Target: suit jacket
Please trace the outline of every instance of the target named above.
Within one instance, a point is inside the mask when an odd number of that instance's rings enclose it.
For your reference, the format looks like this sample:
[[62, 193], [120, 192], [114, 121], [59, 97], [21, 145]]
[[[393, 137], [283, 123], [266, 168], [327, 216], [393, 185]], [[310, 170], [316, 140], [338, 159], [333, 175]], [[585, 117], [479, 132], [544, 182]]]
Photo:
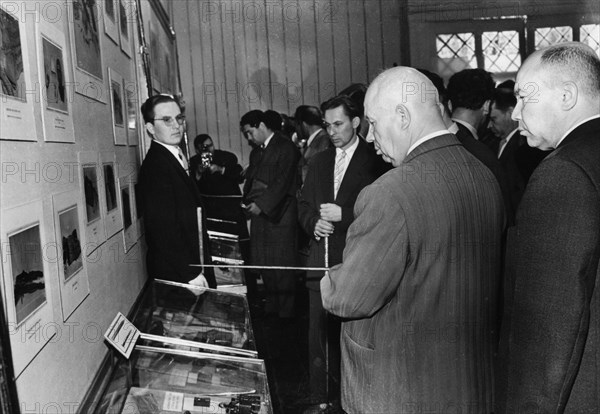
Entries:
[[342, 325], [342, 407], [349, 413], [390, 413], [432, 411], [440, 412], [453, 411], [488, 413], [492, 411], [492, 355], [496, 340], [494, 331], [504, 209], [499, 187], [488, 185], [493, 176], [489, 170], [480, 168], [475, 159], [451, 133], [426, 141], [413, 150], [402, 163], [362, 190], [355, 205], [355, 219], [349, 228], [342, 262], [320, 281], [324, 308], [339, 316], [351, 319]]
[[[221, 167], [226, 167], [223, 174], [218, 172], [212, 173], [208, 168], [203, 171], [201, 177], [197, 182], [201, 194], [216, 195], [241, 195], [239, 185], [242, 181], [242, 167], [238, 163], [237, 156], [231, 152], [219, 150], [215, 150], [212, 156], [212, 163]], [[190, 159], [190, 171], [197, 171], [201, 163], [201, 157], [198, 153]]]
[[[330, 267], [341, 262], [348, 228], [354, 219], [353, 208], [358, 195], [362, 189], [377, 179], [382, 173], [380, 159], [372, 149], [362, 140], [358, 138], [358, 145], [349, 164], [345, 173], [336, 198], [334, 200], [334, 174], [336, 149], [332, 147], [314, 156], [311, 161], [298, 203], [299, 221], [302, 228], [310, 237], [309, 252], [307, 267], [324, 267], [324, 239], [317, 241], [313, 234], [315, 226], [320, 217], [320, 205], [324, 203], [334, 203], [340, 206], [342, 210], [342, 221], [334, 223], [334, 231], [328, 240], [329, 262]], [[318, 272], [308, 271], [307, 278], [309, 287], [319, 289], [318, 283], [324, 272]]]
[[600, 412], [600, 231], [600, 119], [596, 118], [577, 127], [542, 161], [529, 180], [517, 214], [516, 226], [509, 231], [508, 245], [506, 309], [502, 328], [501, 349], [503, 373], [499, 381], [499, 413], [515, 413], [528, 406], [528, 412], [581, 414]]
[[246, 181], [244, 187], [244, 198], [246, 203], [255, 202], [262, 211], [260, 215], [251, 217], [251, 260], [253, 264], [282, 265], [296, 265], [296, 239], [297, 207], [296, 194], [298, 187], [298, 176], [297, 171], [300, 154], [295, 145], [280, 133], [276, 132], [266, 148], [256, 148], [252, 150], [250, 157], [250, 164], [246, 173]]
[[512, 210], [516, 212], [518, 206], [528, 181], [533, 171], [548, 153], [547, 151], [542, 151], [536, 148], [529, 147], [527, 143], [526, 137], [517, 132], [511, 137], [498, 159], [505, 173], [509, 189], [509, 194]]
[[305, 180], [308, 170], [310, 160], [317, 154], [331, 147], [331, 143], [329, 135], [325, 129], [322, 129], [314, 138], [308, 146], [303, 150], [302, 157], [299, 163], [301, 173], [302, 183]]
[[[202, 206], [199, 194], [195, 184], [172, 154], [163, 146], [153, 141], [140, 169], [139, 182], [147, 248], [147, 270], [151, 277], [176, 281], [182, 283], [187, 283], [200, 273], [200, 269], [188, 266], [200, 262], [197, 208]], [[211, 258], [207, 234], [205, 229], [203, 233], [204, 253], [204, 261], [208, 264]], [[216, 287], [213, 269], [204, 269], [204, 274], [211, 287]]]
[[495, 153], [490, 150], [488, 146], [478, 141], [466, 127], [457, 121], [458, 130], [456, 136], [463, 146], [491, 171], [496, 179], [491, 181], [498, 183], [500, 187], [505, 207], [508, 225], [512, 225], [514, 221], [514, 211], [512, 207], [510, 189], [507, 177]]

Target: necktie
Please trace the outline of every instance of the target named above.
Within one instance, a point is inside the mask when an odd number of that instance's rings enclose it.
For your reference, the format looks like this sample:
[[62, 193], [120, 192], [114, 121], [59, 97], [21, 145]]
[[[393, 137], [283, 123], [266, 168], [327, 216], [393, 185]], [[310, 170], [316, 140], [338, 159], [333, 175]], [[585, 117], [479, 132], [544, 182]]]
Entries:
[[181, 162], [182, 166], [188, 175], [189, 175], [189, 168], [187, 160], [184, 155], [182, 149], [178, 147], [178, 155]]
[[505, 146], [507, 142], [506, 138], [504, 138], [500, 140], [498, 150], [498, 157], [499, 159]]
[[341, 150], [336, 154], [334, 174], [334, 198], [336, 197], [342, 181], [344, 173], [345, 160], [347, 155], [345, 151]]

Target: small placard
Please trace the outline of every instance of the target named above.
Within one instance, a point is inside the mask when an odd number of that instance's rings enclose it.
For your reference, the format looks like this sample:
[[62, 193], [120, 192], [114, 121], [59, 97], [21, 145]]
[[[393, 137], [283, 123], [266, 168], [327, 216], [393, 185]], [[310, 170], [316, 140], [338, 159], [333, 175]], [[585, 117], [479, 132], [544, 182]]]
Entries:
[[106, 340], [122, 354], [128, 359], [140, 335], [140, 331], [121, 313], [119, 312], [109, 327], [104, 336]]
[[169, 392], [165, 392], [165, 398], [163, 404], [163, 411], [172, 411], [181, 412], [183, 407], [184, 399], [184, 393]]

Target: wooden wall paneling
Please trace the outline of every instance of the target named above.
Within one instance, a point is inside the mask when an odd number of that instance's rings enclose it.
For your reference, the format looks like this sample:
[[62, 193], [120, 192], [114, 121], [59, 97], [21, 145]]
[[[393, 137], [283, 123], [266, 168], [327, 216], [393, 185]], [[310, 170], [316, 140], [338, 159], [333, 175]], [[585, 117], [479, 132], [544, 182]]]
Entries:
[[222, 14], [221, 19], [221, 27], [223, 47], [223, 67], [224, 81], [221, 90], [221, 95], [225, 108], [223, 119], [223, 124], [226, 124], [227, 135], [222, 134], [219, 138], [219, 147], [230, 150], [234, 148], [234, 141], [238, 141], [237, 136], [237, 129], [234, 130], [231, 120], [239, 119], [239, 98], [237, 84], [237, 49], [235, 41], [233, 24], [236, 13], [235, 9], [231, 9], [228, 13]]
[[242, 115], [249, 111], [249, 104], [248, 93], [246, 89], [248, 73], [247, 70], [247, 63], [249, 59], [247, 52], [245, 34], [244, 15], [243, 9], [232, 16], [233, 23], [232, 28], [233, 31], [234, 53], [236, 65], [235, 66], [235, 82], [237, 105], [237, 112], [235, 116], [230, 116], [230, 137], [232, 145], [230, 149], [241, 158], [243, 158], [247, 143], [239, 131], [238, 122]]
[[302, 101], [297, 104], [301, 104], [308, 105], [318, 105], [319, 85], [319, 70], [317, 57], [318, 47], [316, 40], [316, 12], [314, 0], [297, 0], [301, 14], [298, 22], [299, 38], [299, 54], [301, 61], [300, 63], [302, 96]]
[[385, 68], [393, 67], [394, 64], [401, 65], [402, 61], [401, 56], [401, 43], [403, 39], [402, 29], [403, 25], [401, 19], [401, 8], [399, 2], [392, 0], [380, 0], [382, 21], [380, 25], [382, 29], [383, 55], [383, 64]]
[[368, 64], [368, 82], [372, 81], [381, 71], [383, 69], [382, 32], [381, 21], [383, 12], [381, 9], [381, 5], [379, 0], [364, 0], [365, 21], [366, 45]]
[[[218, 137], [220, 132], [218, 122], [218, 109], [217, 105], [218, 93], [218, 86], [215, 77], [215, 72], [222, 69], [214, 60], [214, 46], [212, 42], [212, 32], [211, 28], [214, 17], [208, 16], [203, 8], [205, 7], [205, 3], [201, 1], [196, 24], [200, 25], [200, 38], [196, 40], [199, 47], [195, 49], [195, 54], [201, 55], [200, 62], [200, 66], [202, 73], [202, 77], [195, 82], [201, 82], [200, 99], [196, 101], [206, 106], [207, 117], [204, 122], [205, 126], [204, 130], [199, 130], [198, 133], [208, 133], [218, 142]], [[217, 28], [220, 23], [216, 22]]]
[[334, 67], [334, 56], [332, 36], [332, 21], [331, 4], [329, 0], [316, 0], [315, 3], [317, 55], [317, 63], [319, 67], [319, 89], [318, 102], [322, 102], [334, 96], [336, 92], [335, 74]]
[[272, 106], [265, 109], [272, 109], [278, 112], [288, 113], [288, 103], [286, 97], [286, 85], [287, 83], [286, 74], [285, 30], [283, 25], [282, 8], [284, 3], [275, 4], [267, 0], [265, 0], [265, 12], [268, 48], [270, 67], [271, 97], [272, 101]]
[[300, 48], [300, 30], [298, 24], [301, 18], [302, 10], [296, 1], [287, 1], [283, 3], [282, 12], [285, 34], [285, 47], [286, 75], [287, 83], [285, 89], [285, 93], [288, 104], [287, 114], [293, 116], [296, 107], [302, 104], [302, 73], [303, 75]]
[[344, 0], [332, 0], [330, 7], [331, 7], [332, 32], [333, 36], [334, 64], [336, 87], [336, 93], [347, 87], [351, 84], [351, 53], [348, 32], [349, 23], [348, 16], [348, 3]]
[[[179, 17], [185, 21], [188, 26], [189, 47], [183, 51], [180, 50], [180, 60], [182, 53], [188, 53], [190, 56], [190, 62], [189, 71], [182, 71], [181, 78], [191, 77], [192, 88], [182, 90], [185, 92], [190, 90], [193, 97], [192, 101], [193, 107], [193, 119], [188, 121], [188, 136], [190, 148], [193, 149], [193, 141], [196, 135], [208, 131], [208, 127], [207, 123], [210, 118], [209, 114], [212, 109], [208, 106], [203, 98], [204, 76], [205, 78], [204, 69], [202, 41], [202, 34], [199, 3], [195, 1], [189, 1], [185, 10], [186, 16]], [[189, 108], [188, 114], [192, 113]], [[196, 153], [194, 149], [191, 153]]]
[[368, 77], [367, 62], [366, 39], [365, 14], [363, 4], [364, 0], [348, 0], [348, 29], [349, 45], [351, 60], [351, 82], [367, 84]]
[[[195, 84], [194, 79], [195, 72], [192, 62], [194, 54], [191, 39], [191, 30], [195, 29], [197, 25], [191, 26], [189, 23], [189, 2], [182, 2], [181, 9], [177, 10], [173, 24], [176, 35], [176, 42], [177, 52], [181, 77], [181, 87], [184, 92], [184, 98], [186, 102], [186, 120], [189, 143], [189, 148], [193, 147], [194, 132], [197, 128], [198, 113], [200, 106], [196, 104], [196, 95], [193, 93]], [[182, 74], [190, 74], [190, 76], [185, 76]]]
[[269, 50], [270, 47], [268, 25], [268, 19], [266, 13], [267, 8], [265, 3], [260, 2], [252, 3], [253, 7], [245, 7], [246, 20], [254, 20], [255, 36], [255, 44], [257, 56], [257, 60], [256, 65], [251, 72], [249, 80], [258, 87], [258, 100], [254, 104], [252, 109], [258, 109], [265, 110], [273, 107], [272, 94], [272, 79], [270, 66], [271, 64]]

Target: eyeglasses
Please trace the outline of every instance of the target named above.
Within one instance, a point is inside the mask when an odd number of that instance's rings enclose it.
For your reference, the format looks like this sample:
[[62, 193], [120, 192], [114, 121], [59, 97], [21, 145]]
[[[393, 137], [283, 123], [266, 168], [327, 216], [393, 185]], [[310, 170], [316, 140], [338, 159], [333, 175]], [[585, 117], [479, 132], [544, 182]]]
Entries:
[[169, 127], [175, 126], [175, 122], [177, 122], [177, 124], [182, 125], [184, 124], [186, 118], [184, 114], [179, 114], [174, 118], [170, 116], [166, 116], [159, 118], [152, 119], [155, 121], [162, 121]]

